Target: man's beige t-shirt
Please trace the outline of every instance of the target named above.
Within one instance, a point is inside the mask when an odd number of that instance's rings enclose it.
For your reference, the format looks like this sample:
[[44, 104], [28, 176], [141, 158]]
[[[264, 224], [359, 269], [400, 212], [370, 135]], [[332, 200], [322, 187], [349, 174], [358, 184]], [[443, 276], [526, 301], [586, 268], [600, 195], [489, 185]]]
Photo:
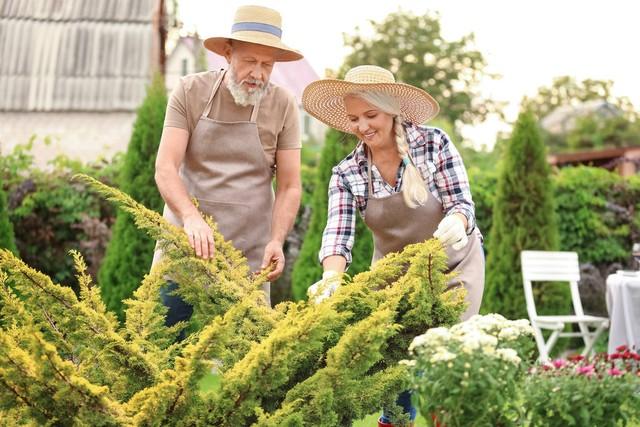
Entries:
[[[260, 102], [258, 114], [256, 121], [260, 140], [267, 158], [271, 167], [275, 166], [275, 156], [276, 150], [301, 149], [299, 113], [295, 97], [284, 89], [269, 83]], [[165, 119], [164, 126], [186, 129], [191, 135], [205, 108], [215, 82], [222, 71], [209, 71], [188, 75], [182, 78], [171, 94], [168, 104]], [[244, 107], [237, 105], [225, 83], [221, 82], [220, 87], [213, 98], [211, 112], [209, 118], [225, 122], [231, 122], [250, 121], [253, 106]]]

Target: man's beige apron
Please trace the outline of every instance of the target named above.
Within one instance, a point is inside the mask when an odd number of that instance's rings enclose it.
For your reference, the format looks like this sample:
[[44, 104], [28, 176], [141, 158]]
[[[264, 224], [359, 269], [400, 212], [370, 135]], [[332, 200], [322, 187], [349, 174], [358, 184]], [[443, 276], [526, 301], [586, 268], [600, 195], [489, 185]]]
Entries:
[[[388, 253], [401, 251], [407, 245], [424, 241], [432, 237], [444, 215], [442, 204], [431, 193], [425, 205], [414, 208], [408, 207], [405, 203], [401, 191], [382, 198], [373, 198], [372, 179], [371, 169], [373, 165], [368, 148], [367, 150], [368, 168], [368, 200], [364, 215], [364, 222], [372, 230], [374, 241], [374, 253], [372, 263], [383, 257]], [[484, 256], [481, 245], [481, 237], [479, 232], [476, 228], [469, 238], [469, 243], [459, 251], [453, 250], [449, 245], [446, 249], [449, 270], [459, 273], [448, 285], [455, 286], [462, 283], [467, 291], [468, 308], [462, 316], [462, 321], [479, 312], [484, 286]]]
[[[200, 211], [212, 216], [226, 240], [231, 240], [236, 248], [240, 249], [248, 260], [251, 271], [256, 271], [260, 269], [266, 245], [270, 239], [272, 212], [274, 196], [271, 184], [273, 174], [260, 140], [256, 122], [259, 106], [259, 102], [254, 106], [250, 121], [224, 122], [209, 118], [214, 96], [219, 88], [225, 73], [223, 72], [214, 84], [206, 106], [190, 138], [180, 172], [180, 176], [189, 194], [198, 200]], [[165, 205], [163, 215], [167, 220], [182, 228], [183, 222]], [[270, 286], [268, 282], [263, 286], [268, 302], [270, 299]], [[157, 262], [162, 252], [158, 250], [154, 255], [153, 263]]]

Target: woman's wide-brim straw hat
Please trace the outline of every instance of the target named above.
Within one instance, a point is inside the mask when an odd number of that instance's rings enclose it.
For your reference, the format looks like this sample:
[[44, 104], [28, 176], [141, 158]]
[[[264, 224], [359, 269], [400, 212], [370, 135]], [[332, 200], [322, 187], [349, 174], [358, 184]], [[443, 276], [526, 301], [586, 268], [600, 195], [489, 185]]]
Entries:
[[303, 92], [302, 100], [304, 109], [313, 117], [334, 128], [347, 133], [354, 133], [350, 124], [345, 107], [344, 98], [347, 94], [369, 91], [382, 92], [390, 95], [397, 100], [404, 119], [416, 124], [422, 124], [436, 116], [439, 111], [439, 105], [427, 92], [419, 88], [403, 83], [397, 83], [392, 73], [384, 68], [372, 65], [363, 65], [355, 67], [348, 71], [343, 80], [335, 79], [325, 79], [316, 81], [308, 85]]
[[282, 21], [280, 13], [270, 8], [259, 6], [241, 6], [236, 11], [230, 35], [224, 36], [207, 38], [204, 42], [204, 46], [208, 49], [222, 56], [225, 54], [225, 47], [228, 41], [235, 40], [276, 48], [280, 51], [276, 61], [295, 61], [303, 58], [302, 54], [296, 50], [287, 46], [281, 41], [282, 31]]

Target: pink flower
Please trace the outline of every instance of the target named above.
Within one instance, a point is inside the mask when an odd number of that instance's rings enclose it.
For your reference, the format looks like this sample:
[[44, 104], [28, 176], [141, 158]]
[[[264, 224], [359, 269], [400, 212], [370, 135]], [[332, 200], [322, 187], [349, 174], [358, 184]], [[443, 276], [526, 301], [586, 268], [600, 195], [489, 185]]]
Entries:
[[557, 369], [559, 369], [565, 366], [566, 366], [567, 362], [563, 359], [556, 359], [551, 362], [553, 366]]
[[614, 367], [612, 368], [607, 370], [607, 373], [611, 376], [619, 376], [624, 374], [624, 372]]
[[584, 366], [580, 366], [576, 368], [576, 372], [581, 375], [590, 376], [594, 374], [595, 370], [594, 365], [586, 365]]

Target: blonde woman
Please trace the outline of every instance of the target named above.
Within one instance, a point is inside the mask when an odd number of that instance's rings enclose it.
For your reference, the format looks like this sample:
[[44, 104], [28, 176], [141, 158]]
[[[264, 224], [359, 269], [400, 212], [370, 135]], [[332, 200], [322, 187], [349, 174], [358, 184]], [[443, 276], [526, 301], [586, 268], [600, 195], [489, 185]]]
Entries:
[[[322, 279], [309, 287], [309, 296], [317, 302], [331, 295], [339, 285], [335, 278], [345, 271], [350, 263], [355, 231], [355, 216], [358, 211], [374, 236], [374, 262], [390, 252], [400, 251], [407, 245], [435, 237], [441, 240], [447, 250], [449, 270], [459, 272], [452, 286], [461, 282], [467, 290], [468, 308], [462, 319], [478, 313], [484, 285], [484, 259], [480, 233], [476, 226], [474, 208], [465, 167], [458, 152], [446, 133], [438, 128], [421, 125], [436, 116], [439, 109], [437, 102], [425, 91], [413, 86], [396, 82], [391, 72], [377, 66], [363, 65], [349, 70], [344, 80], [326, 79], [311, 83], [303, 93], [303, 106], [307, 112], [333, 128], [356, 135], [360, 140], [355, 149], [334, 168], [329, 187], [328, 218], [319, 255], [324, 271]], [[415, 417], [407, 392], [397, 402]], [[384, 413], [379, 425], [388, 425]]]

